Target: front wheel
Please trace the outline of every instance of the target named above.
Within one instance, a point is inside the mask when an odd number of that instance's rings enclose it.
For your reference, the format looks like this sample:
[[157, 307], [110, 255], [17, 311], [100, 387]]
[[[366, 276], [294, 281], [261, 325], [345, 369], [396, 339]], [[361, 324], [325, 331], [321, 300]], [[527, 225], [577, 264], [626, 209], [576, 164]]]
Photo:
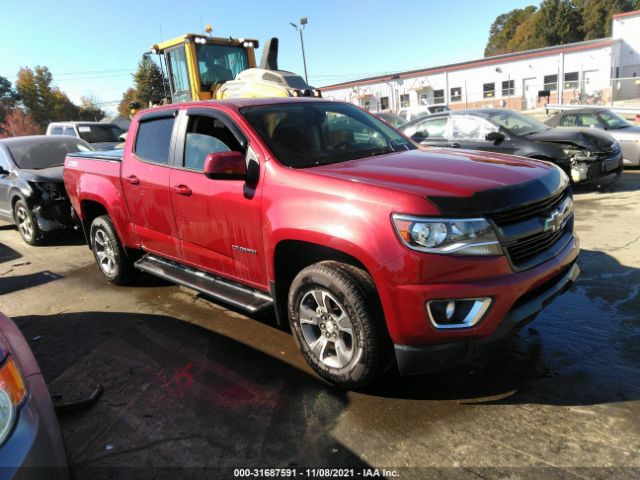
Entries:
[[320, 376], [332, 383], [347, 388], [357, 388], [370, 383], [385, 372], [391, 364], [392, 357], [389, 339], [373, 281], [366, 272], [353, 266], [332, 261], [323, 261], [305, 268], [295, 277], [290, 288], [288, 301], [290, 325], [303, 357]]
[[18, 200], [14, 206], [14, 220], [20, 234], [25, 242], [30, 245], [37, 245], [43, 240], [43, 235], [32, 212], [23, 200]]
[[131, 280], [134, 275], [135, 271], [133, 267], [133, 263], [122, 246], [119, 240], [115, 229], [108, 215], [102, 215], [93, 220], [90, 230], [90, 244], [96, 261], [102, 273], [109, 282], [120, 285], [126, 283]]

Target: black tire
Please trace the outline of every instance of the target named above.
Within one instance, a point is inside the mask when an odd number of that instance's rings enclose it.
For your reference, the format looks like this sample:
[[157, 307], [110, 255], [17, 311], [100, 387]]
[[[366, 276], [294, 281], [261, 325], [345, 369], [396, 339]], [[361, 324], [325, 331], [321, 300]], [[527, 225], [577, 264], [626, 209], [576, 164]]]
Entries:
[[118, 285], [122, 285], [131, 281], [134, 277], [136, 272], [133, 266], [133, 261], [129, 258], [118, 237], [115, 229], [108, 215], [103, 215], [94, 219], [90, 228], [90, 245], [99, 268], [102, 273], [109, 282]]
[[304, 358], [319, 375], [331, 383], [347, 388], [357, 388], [369, 384], [384, 373], [392, 363], [393, 358], [391, 344], [373, 280], [366, 272], [353, 266], [333, 261], [323, 261], [303, 269], [294, 279], [289, 290], [288, 303], [289, 322], [295, 339]]
[[28, 244], [34, 246], [42, 243], [44, 236], [43, 232], [41, 231], [33, 214], [29, 208], [23, 200], [18, 200], [14, 206], [13, 213], [14, 221], [23, 240]]

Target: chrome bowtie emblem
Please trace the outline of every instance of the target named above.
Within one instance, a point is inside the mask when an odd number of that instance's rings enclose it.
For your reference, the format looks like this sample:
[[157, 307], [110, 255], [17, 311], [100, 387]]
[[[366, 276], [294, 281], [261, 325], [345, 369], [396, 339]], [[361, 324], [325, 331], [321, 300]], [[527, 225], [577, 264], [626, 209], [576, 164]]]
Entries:
[[562, 225], [563, 217], [559, 210], [554, 210], [548, 218], [545, 219], [544, 224], [544, 231], [555, 231], [560, 229]]

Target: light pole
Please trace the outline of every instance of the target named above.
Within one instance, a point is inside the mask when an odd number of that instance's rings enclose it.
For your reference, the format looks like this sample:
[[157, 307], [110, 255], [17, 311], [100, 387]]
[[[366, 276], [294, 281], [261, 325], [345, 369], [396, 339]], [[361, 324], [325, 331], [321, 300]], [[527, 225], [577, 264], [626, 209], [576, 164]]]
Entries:
[[304, 69], [305, 77], [305, 82], [308, 83], [307, 72], [305, 53], [304, 47], [303, 36], [303, 31], [308, 21], [307, 17], [302, 17], [299, 22], [300, 24], [300, 28], [294, 23], [290, 21], [290, 25], [299, 32], [302, 52]]

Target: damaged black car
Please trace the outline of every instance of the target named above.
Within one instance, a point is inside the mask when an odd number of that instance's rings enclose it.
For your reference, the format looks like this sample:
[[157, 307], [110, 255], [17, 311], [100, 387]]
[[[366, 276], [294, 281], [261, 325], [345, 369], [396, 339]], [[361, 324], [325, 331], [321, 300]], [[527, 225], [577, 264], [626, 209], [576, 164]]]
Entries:
[[492, 108], [461, 110], [424, 117], [399, 127], [401, 131], [418, 143], [427, 146], [490, 151], [550, 161], [561, 167], [571, 179], [573, 184], [592, 183], [598, 185], [609, 184], [619, 178], [623, 170], [622, 152], [619, 143], [605, 132], [584, 128], [552, 128], [535, 119], [520, 113], [504, 109]]
[[61, 136], [26, 136], [0, 139], [0, 220], [5, 220], [16, 225], [24, 241], [30, 245], [35, 245], [41, 242], [52, 232], [73, 227], [70, 203], [64, 187], [63, 178], [63, 168], [65, 156], [69, 153], [74, 152], [96, 150], [90, 144], [80, 139]]

